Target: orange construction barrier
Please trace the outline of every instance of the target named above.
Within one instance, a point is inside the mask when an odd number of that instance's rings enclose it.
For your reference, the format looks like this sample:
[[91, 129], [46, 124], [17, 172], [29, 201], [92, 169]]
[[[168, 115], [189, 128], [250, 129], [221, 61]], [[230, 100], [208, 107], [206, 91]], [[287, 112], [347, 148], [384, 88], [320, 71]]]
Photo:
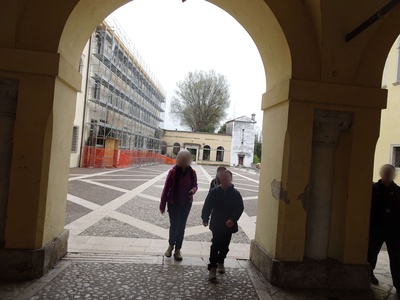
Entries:
[[104, 148], [98, 148], [91, 146], [86, 146], [83, 148], [82, 167], [87, 167], [100, 168], [104, 167], [125, 168], [136, 165], [155, 164], [155, 163], [162, 164], [175, 164], [175, 159], [151, 151], [141, 150], [114, 150], [108, 149], [105, 152]]

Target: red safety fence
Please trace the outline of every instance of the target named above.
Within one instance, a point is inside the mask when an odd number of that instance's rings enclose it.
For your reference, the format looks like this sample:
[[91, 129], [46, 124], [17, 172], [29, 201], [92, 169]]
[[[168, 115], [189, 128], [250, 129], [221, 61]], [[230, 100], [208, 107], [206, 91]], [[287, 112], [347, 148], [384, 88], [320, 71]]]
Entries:
[[82, 167], [105, 168], [125, 168], [136, 165], [142, 165], [158, 163], [161, 164], [175, 164], [175, 159], [154, 152], [143, 150], [118, 150], [101, 148], [90, 146], [85, 146], [83, 149], [82, 163]]

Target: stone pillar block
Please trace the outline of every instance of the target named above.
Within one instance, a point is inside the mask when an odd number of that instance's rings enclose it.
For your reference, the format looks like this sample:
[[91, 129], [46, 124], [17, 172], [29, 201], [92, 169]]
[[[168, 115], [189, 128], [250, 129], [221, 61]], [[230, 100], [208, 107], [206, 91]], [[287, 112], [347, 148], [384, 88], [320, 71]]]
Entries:
[[30, 250], [16, 249], [0, 249], [0, 278], [16, 280], [27, 280], [41, 277], [50, 269], [62, 258], [67, 254], [67, 243], [69, 235], [68, 230], [64, 230], [61, 234], [43, 247], [39, 249]]
[[266, 278], [272, 285], [284, 288], [315, 289], [332, 289], [355, 290], [366, 290], [370, 289], [370, 268], [368, 264], [357, 265], [355, 264], [343, 264], [332, 259], [328, 259], [323, 261], [307, 260], [300, 262], [287, 262], [278, 260], [269, 255], [254, 239], [251, 243], [250, 256], [252, 262], [255, 266]]

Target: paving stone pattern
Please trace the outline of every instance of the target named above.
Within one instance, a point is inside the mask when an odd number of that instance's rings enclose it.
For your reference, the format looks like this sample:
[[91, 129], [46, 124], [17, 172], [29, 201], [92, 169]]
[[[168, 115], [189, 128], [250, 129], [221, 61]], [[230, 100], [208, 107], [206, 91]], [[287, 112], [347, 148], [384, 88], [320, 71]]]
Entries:
[[128, 224], [115, 219], [109, 217], [105, 217], [98, 222], [94, 225], [90, 227], [80, 234], [82, 236], [90, 236], [113, 237], [138, 238], [158, 239], [157, 236]]
[[124, 193], [122, 192], [107, 188], [76, 180], [76, 181], [69, 181], [68, 192], [70, 194], [92, 202], [96, 204], [103, 205], [108, 203]]
[[245, 211], [246, 211], [248, 215], [252, 217], [257, 215], [257, 210], [258, 200], [246, 200], [245, 202], [244, 200]]
[[228, 271], [224, 276], [220, 276], [219, 284], [213, 284], [208, 281], [206, 268], [193, 266], [177, 266], [142, 264], [121, 264], [90, 262], [73, 262], [66, 270], [33, 296], [30, 299], [103, 299], [177, 299], [246, 299], [250, 300], [259, 298], [247, 272], [245, 269], [236, 269]]
[[67, 201], [66, 212], [66, 219], [65, 224], [68, 224], [82, 217], [92, 211], [92, 210], [77, 204]]
[[[139, 168], [117, 169], [71, 169], [68, 196], [66, 227], [70, 231], [69, 250], [75, 252], [96, 252], [123, 253], [160, 254], [164, 253], [168, 238], [169, 218], [167, 213], [162, 216], [159, 211], [159, 203], [166, 176], [172, 165], [158, 165]], [[202, 207], [208, 193], [209, 183], [216, 171], [216, 167], [194, 165], [198, 179], [199, 189], [195, 196], [192, 208], [188, 218], [183, 251], [185, 255], [194, 255], [208, 258], [211, 235], [209, 229], [202, 226], [201, 213]], [[254, 238], [255, 230], [256, 200], [258, 188], [254, 178], [258, 178], [258, 174], [251, 174], [251, 178], [247, 177], [248, 173], [241, 170], [235, 170], [245, 175], [237, 176], [236, 188], [242, 193], [244, 197], [248, 196], [252, 199], [245, 199], [245, 211], [242, 217], [243, 223], [239, 222], [240, 232], [234, 235], [232, 240], [230, 255], [236, 258], [245, 259], [249, 258], [250, 240]]]
[[[117, 211], [131, 216], [139, 219], [167, 229], [169, 228], [169, 222], [168, 213], [161, 215], [159, 208], [159, 203], [154, 201], [149, 200], [145, 198], [139, 196], [134, 198], [119, 208], [118, 207]], [[201, 216], [201, 211], [202, 207], [197, 206], [193, 204], [190, 214], [188, 218], [187, 227], [198, 226], [202, 225]]]

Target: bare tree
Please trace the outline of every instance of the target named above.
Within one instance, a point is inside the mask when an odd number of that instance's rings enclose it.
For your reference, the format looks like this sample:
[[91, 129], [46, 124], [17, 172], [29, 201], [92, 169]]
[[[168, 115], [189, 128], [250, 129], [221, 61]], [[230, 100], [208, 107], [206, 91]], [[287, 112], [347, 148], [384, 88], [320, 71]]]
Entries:
[[193, 131], [206, 132], [214, 132], [219, 123], [226, 117], [226, 111], [229, 107], [230, 103], [229, 85], [226, 77], [211, 70], [207, 72], [201, 71], [189, 72], [182, 81], [178, 82], [171, 104], [171, 113], [174, 119], [180, 122], [184, 126], [189, 128]]

